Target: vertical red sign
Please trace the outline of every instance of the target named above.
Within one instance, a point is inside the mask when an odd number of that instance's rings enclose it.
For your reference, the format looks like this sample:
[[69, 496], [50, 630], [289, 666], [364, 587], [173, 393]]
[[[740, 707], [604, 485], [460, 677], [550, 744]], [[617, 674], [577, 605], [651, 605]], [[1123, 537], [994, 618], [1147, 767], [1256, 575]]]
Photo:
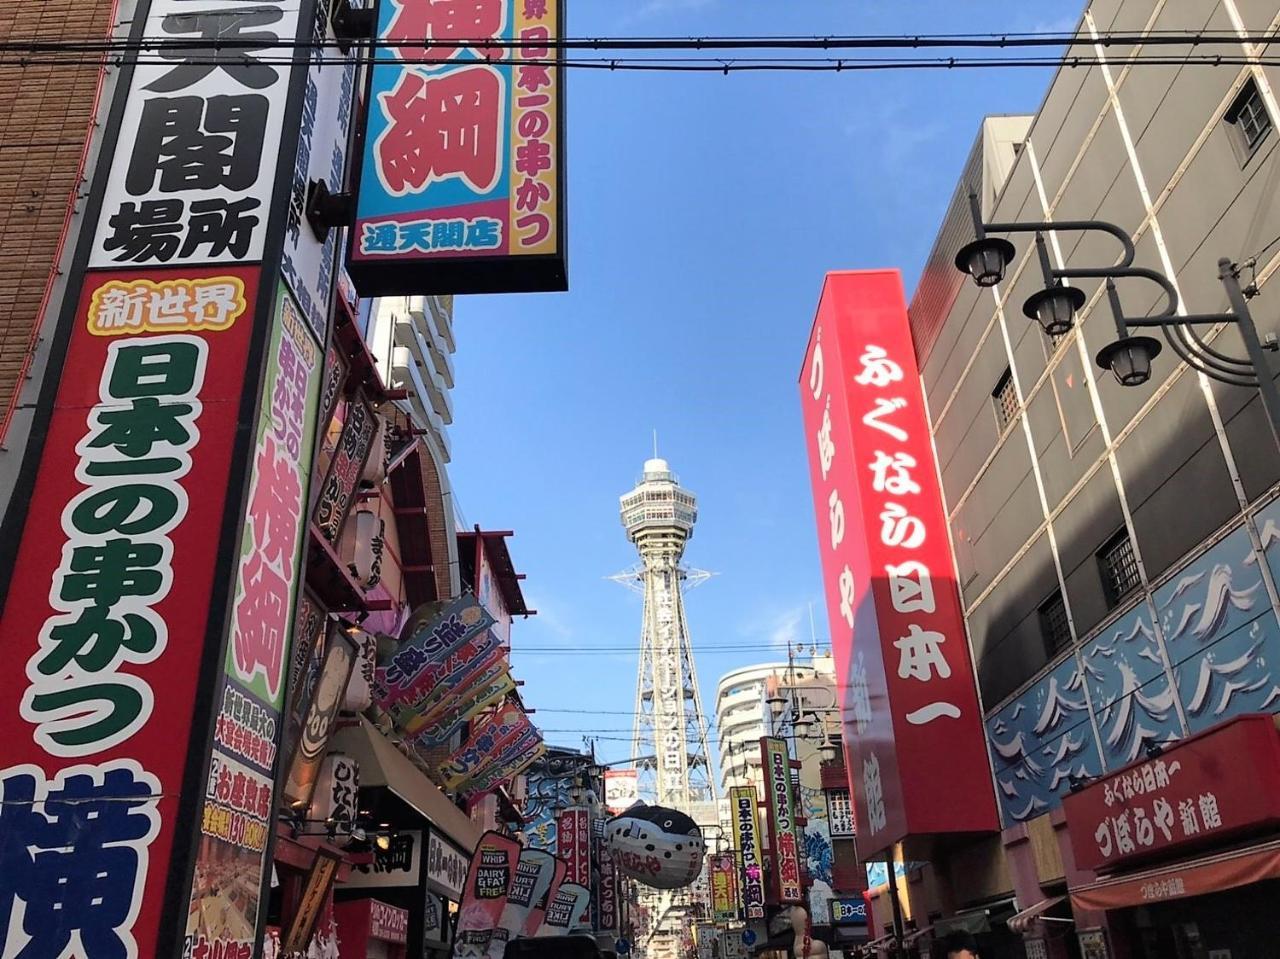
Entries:
[[799, 385], [804, 414], [827, 603], [840, 689], [850, 780], [856, 802], [858, 857], [871, 858], [909, 837], [998, 829], [980, 710], [900, 275], [896, 270], [829, 273], [826, 278]]
[[564, 810], [559, 816], [557, 835], [557, 855], [567, 862], [566, 882], [590, 886], [590, 831], [588, 810], [579, 806]]

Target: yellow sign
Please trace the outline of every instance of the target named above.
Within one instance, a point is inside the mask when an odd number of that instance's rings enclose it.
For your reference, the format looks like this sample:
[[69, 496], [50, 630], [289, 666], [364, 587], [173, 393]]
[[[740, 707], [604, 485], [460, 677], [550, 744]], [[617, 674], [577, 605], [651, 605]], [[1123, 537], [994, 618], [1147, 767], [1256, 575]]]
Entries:
[[208, 330], [217, 331], [229, 328], [247, 309], [244, 283], [239, 277], [226, 275], [197, 279], [174, 278], [157, 282], [142, 278], [127, 281], [109, 280], [93, 292], [88, 309], [87, 326], [90, 333], [97, 336], [108, 336]]

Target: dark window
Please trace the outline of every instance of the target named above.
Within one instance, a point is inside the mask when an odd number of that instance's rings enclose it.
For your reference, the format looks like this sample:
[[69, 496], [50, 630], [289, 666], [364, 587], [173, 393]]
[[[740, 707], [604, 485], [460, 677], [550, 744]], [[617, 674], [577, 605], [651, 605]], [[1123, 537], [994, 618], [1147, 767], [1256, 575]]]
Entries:
[[1040, 626], [1045, 645], [1047, 658], [1052, 659], [1071, 644], [1071, 634], [1062, 591], [1055, 591], [1053, 595], [1040, 606], [1039, 611]]
[[1139, 586], [1140, 579], [1132, 542], [1126, 530], [1121, 530], [1107, 542], [1097, 554], [1104, 589], [1109, 607], [1114, 607], [1132, 590]]
[[1241, 90], [1226, 113], [1224, 119], [1232, 128], [1236, 150], [1241, 162], [1248, 160], [1271, 131], [1273, 124], [1257, 86], [1254, 80], [1250, 79]]
[[1011, 369], [1006, 368], [992, 393], [992, 398], [998, 424], [1001, 432], [1008, 428], [1017, 415], [1018, 411], [1018, 402], [1011, 374]]

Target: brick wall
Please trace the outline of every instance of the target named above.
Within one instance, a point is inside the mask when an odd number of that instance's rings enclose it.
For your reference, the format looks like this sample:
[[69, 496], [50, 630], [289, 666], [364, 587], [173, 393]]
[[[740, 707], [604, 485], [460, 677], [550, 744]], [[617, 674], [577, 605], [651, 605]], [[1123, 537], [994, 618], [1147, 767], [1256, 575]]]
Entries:
[[[96, 65], [21, 64], [17, 54], [7, 54], [0, 62], [0, 432], [7, 421], [56, 257], [70, 203], [78, 186], [77, 177], [93, 112], [99, 71]], [[109, 31], [113, 0], [39, 0], [33, 3], [13, 3], [0, 6], [0, 41], [102, 38]]]

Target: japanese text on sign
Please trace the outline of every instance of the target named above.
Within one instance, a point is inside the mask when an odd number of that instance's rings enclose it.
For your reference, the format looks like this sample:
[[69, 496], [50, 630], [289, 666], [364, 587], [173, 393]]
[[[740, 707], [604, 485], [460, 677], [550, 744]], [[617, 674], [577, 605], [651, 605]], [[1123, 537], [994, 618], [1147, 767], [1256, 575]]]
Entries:
[[215, 41], [291, 42], [298, 33], [298, 5], [272, 0], [237, 7], [186, 0], [152, 0], [145, 35], [160, 41], [192, 44], [165, 51], [135, 69], [112, 165], [121, 175], [112, 177], [103, 203], [102, 220], [91, 256], [91, 266], [215, 263], [260, 260], [282, 130], [289, 71], [258, 51], [220, 51]]
[[731, 792], [731, 802], [733, 808], [739, 864], [739, 873], [742, 885], [742, 898], [748, 919], [764, 918], [764, 893], [756, 792], [754, 787], [734, 787]]

